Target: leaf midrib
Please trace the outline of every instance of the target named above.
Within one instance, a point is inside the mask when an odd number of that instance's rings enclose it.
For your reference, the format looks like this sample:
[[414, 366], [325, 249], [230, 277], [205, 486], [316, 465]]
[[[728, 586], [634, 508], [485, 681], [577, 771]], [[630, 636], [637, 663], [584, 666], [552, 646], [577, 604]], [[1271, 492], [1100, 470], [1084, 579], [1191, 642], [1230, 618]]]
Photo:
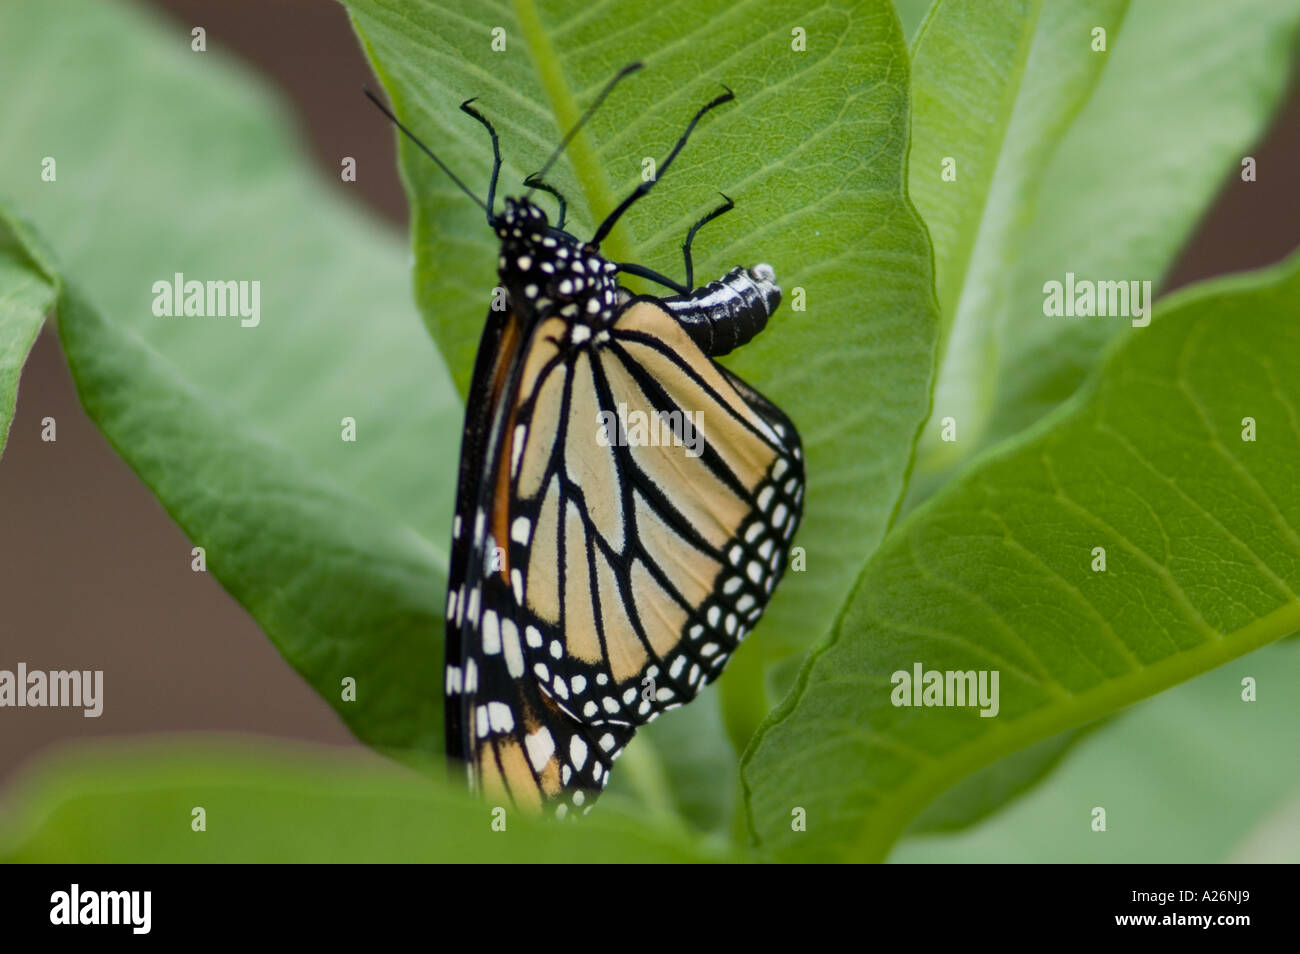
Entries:
[[[560, 59], [542, 22], [534, 0], [511, 0], [528, 51], [544, 93], [555, 117], [560, 136], [564, 134], [581, 117], [581, 111], [560, 65]], [[583, 128], [568, 144], [567, 153], [579, 186], [594, 217], [599, 209], [612, 210], [615, 205], [614, 195], [587, 129]], [[603, 242], [604, 257], [614, 261], [630, 261], [631, 248], [626, 238], [623, 226], [620, 222]]]

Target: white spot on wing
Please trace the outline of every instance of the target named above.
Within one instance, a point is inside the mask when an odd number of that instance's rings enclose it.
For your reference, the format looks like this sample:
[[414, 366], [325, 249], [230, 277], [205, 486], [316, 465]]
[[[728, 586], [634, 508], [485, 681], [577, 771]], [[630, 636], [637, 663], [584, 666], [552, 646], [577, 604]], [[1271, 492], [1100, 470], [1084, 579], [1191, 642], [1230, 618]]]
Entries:
[[512, 476], [517, 477], [518, 471], [526, 441], [527, 427], [523, 424], [517, 424], [514, 433], [512, 445], [512, 457], [511, 468]]
[[525, 665], [517, 627], [513, 620], [504, 617], [501, 622], [501, 629], [502, 645], [509, 675], [513, 678], [521, 677], [525, 670]]
[[569, 754], [571, 762], [576, 769], [581, 770], [585, 763], [588, 753], [588, 748], [584, 740], [576, 734], [571, 737]]
[[549, 730], [544, 727], [532, 734], [525, 737], [525, 746], [531, 763], [535, 771], [539, 772], [543, 771], [555, 750], [554, 742]]
[[511, 529], [511, 539], [516, 542], [522, 545], [527, 545], [529, 540], [531, 527], [530, 521], [526, 517], [520, 516], [513, 521]]
[[489, 610], [484, 613], [481, 634], [482, 651], [488, 655], [495, 655], [501, 652], [501, 642], [498, 615], [493, 611]]
[[496, 701], [487, 703], [487, 712], [489, 725], [494, 732], [508, 732], [514, 729], [514, 721], [513, 714], [506, 704]]

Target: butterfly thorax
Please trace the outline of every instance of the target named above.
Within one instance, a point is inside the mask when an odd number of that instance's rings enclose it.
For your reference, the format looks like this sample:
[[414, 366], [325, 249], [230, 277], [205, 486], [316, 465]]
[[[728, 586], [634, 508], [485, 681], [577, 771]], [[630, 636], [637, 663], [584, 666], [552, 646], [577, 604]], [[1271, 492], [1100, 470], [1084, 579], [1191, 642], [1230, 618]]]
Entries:
[[498, 273], [516, 314], [527, 320], [555, 314], [567, 319], [575, 339], [589, 337], [613, 323], [619, 300], [617, 266], [600, 255], [597, 249], [560, 230], [551, 227], [544, 212], [525, 197], [517, 200], [506, 198], [504, 210], [496, 220], [496, 230], [501, 243]]

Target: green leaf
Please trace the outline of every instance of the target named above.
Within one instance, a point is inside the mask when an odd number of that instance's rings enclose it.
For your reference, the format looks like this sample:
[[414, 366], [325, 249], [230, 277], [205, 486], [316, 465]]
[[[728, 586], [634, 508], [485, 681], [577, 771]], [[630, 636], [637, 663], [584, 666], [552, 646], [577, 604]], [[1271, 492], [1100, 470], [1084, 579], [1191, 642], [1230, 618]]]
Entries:
[[1045, 190], [1017, 266], [1017, 306], [1007, 312], [999, 337], [1014, 372], [1000, 389], [988, 440], [1017, 431], [1057, 404], [1083, 380], [1102, 344], [1130, 325], [1094, 319], [1060, 325], [1042, 316], [1042, 283], [1071, 271], [1100, 278], [1151, 278], [1157, 289], [1226, 177], [1240, 175], [1242, 157], [1262, 134], [1285, 93], [1300, 26], [1300, 7], [1289, 0], [1251, 0], [1229, 6], [1214, 3], [1175, 7], [1157, 3], [1136, 3], [1124, 23], [1102, 82], [1058, 150], [1048, 174], [1054, 188]]
[[958, 428], [958, 442], [940, 441], [940, 429], [932, 425], [925, 433], [921, 451], [927, 471], [956, 459], [987, 415], [999, 361], [996, 334], [999, 316], [1013, 305], [1007, 278], [1018, 255], [1052, 156], [1067, 129], [1093, 91], [1106, 59], [1088, 48], [1089, 29], [1100, 26], [1113, 34], [1123, 19], [1129, 0], [1068, 4], [1042, 4], [1040, 0], [999, 0], [977, 4], [966, 0], [938, 0], [915, 43], [913, 67], [914, 141], [910, 164], [910, 189], [934, 241], [937, 287], [942, 317], [940, 377], [936, 386], [934, 419], [955, 418]]
[[[1067, 4], [1045, 3], [1035, 18], [1032, 3], [940, 0], [916, 42], [913, 86], [915, 110], [911, 189], [936, 242], [936, 267], [947, 335], [930, 424], [926, 426], [906, 507], [912, 507], [948, 479], [955, 465], [982, 447], [1021, 430], [1073, 393], [1107, 341], [1131, 328], [1126, 319], [1052, 319], [1043, 315], [1044, 283], [1072, 273], [1089, 280], [1151, 280], [1156, 289], [1222, 183], [1263, 131], [1285, 90], [1300, 12], [1291, 0], [1251, 0], [1237, 4], [1169, 4], [1104, 0]], [[940, 181], [940, 157], [957, 157], [958, 181]], [[942, 441], [940, 422], [950, 416], [957, 422], [957, 442]], [[1027, 58], [1015, 41], [1024, 27], [1033, 30]], [[1093, 29], [1106, 29], [1106, 52], [1093, 51]]]
[[[77, 290], [61, 280], [26, 229], [0, 207], [0, 243], [26, 248], [58, 285], [59, 331], [69, 363], [87, 412], [140, 475], [147, 475], [183, 530], [207, 542], [207, 564], [329, 701], [340, 700], [344, 677], [357, 680], [356, 703], [335, 703], [351, 726], [364, 740], [415, 762], [427, 762], [440, 743], [441, 696], [425, 687], [439, 683], [433, 636], [438, 622], [437, 599], [428, 589], [437, 564], [427, 545], [403, 528], [386, 523], [377, 512], [346, 495], [266, 439], [229, 426], [230, 412], [183, 380], [171, 366], [133, 336], [113, 327]], [[249, 516], [263, 520], [258, 534], [230, 514], [233, 500]]]
[[[745, 860], [719, 843], [699, 840], [609, 809], [569, 825], [507, 813], [504, 831], [493, 830], [493, 807], [390, 765], [307, 748], [196, 736], [179, 741], [103, 744], [46, 760], [11, 789], [0, 831], [0, 861], [23, 863], [266, 863], [493, 862], [676, 863]], [[205, 831], [193, 831], [195, 807], [203, 808]]]
[[[1188, 31], [1179, 26], [1172, 41], [1164, 19], [1182, 18], [1182, 10], [1145, 8], [1127, 19], [1128, 0], [1096, 0], [1075, 4], [973, 3], [969, 0], [940, 0], [913, 47], [914, 145], [911, 154], [911, 192], [933, 235], [945, 331], [931, 420], [924, 432], [904, 509], [912, 508], [951, 477], [953, 468], [974, 450], [1018, 430], [1073, 390], [1115, 325], [1095, 319], [1097, 337], [1078, 351], [1078, 330], [1041, 316], [1042, 270], [1018, 268], [1048, 247], [1060, 252], [1057, 279], [1077, 265], [1076, 247], [1102, 253], [1113, 277], [1127, 277], [1130, 262], [1144, 266], [1161, 247], [1168, 262], [1209, 200], [1226, 160], [1255, 136], [1281, 94], [1278, 48], [1260, 65], [1220, 82], [1170, 66], [1160, 87], [1135, 72], [1138, 61], [1153, 45], [1181, 58]], [[1063, 740], [1018, 753], [1013, 762], [990, 766], [932, 808], [945, 827], [977, 818], [997, 804], [986, 800], [995, 792], [1017, 792], [1048, 771], [1069, 743]], [[1164, 246], [1146, 239], [1128, 244], [1100, 243], [1072, 226], [1081, 217], [1061, 209], [1045, 217], [1038, 211], [1049, 195], [1085, 210], [1100, 202], [1123, 235], [1138, 227], [1133, 217], [1159, 205], [1177, 212], [1152, 218], [1172, 227]], [[1216, 127], [1213, 151], [1187, 151], [1178, 144], [1203, 138], [1199, 115], [1170, 109], [1165, 100], [1200, 101], [1201, 84], [1212, 84], [1232, 122]], [[1165, 152], [1160, 171], [1138, 178], [1124, 166], [1139, 165], [1115, 137], [1124, 126], [1165, 122], [1166, 135], [1151, 140]], [[1089, 193], [1056, 168], [1075, 150], [1075, 121], [1092, 123], [1082, 141], [1108, 157], [1105, 176], [1093, 174], [1094, 161], [1085, 163]], [[1055, 373], [1062, 358], [1058, 346], [1075, 361], [1061, 390], [1045, 404], [1036, 399], [1002, 398], [998, 390]], [[1246, 43], [1215, 51], [1214, 66], [1229, 72], [1253, 55], [1250, 44], [1271, 44], [1263, 25]], [[1170, 166], [1178, 166], [1178, 186], [1149, 195], [1148, 182], [1164, 183]], [[1200, 44], [1218, 44], [1215, 26], [1205, 23], [1192, 32]], [[1111, 53], [1092, 51], [1093, 29], [1105, 29]], [[941, 440], [941, 420], [957, 421], [957, 442]], [[941, 179], [945, 156], [957, 160], [957, 182]], [[1021, 354], [1030, 332], [1039, 334], [1035, 355]], [[1096, 96], [1116, 96], [1102, 112], [1088, 104]], [[1112, 94], [1117, 82], [1128, 88], [1120, 95]]]
[[[1138, 705], [1078, 744], [1046, 783], [996, 817], [958, 836], [903, 839], [889, 858], [893, 862], [992, 863], [1210, 863], [1300, 859], [1300, 828], [1294, 827], [1295, 794], [1300, 788], [1300, 760], [1295, 759], [1295, 727], [1300, 721], [1300, 656], [1292, 645], [1278, 644], [1256, 651]], [[1244, 677], [1256, 680], [1257, 702], [1242, 701]], [[1093, 831], [1093, 809], [1106, 809], [1106, 832]]]
[[934, 0], [894, 0], [894, 4], [902, 26], [903, 32], [910, 44], [917, 34], [925, 18], [933, 6]]
[[[880, 859], [910, 819], [939, 792], [988, 762], [1056, 733], [1087, 723], [1300, 628], [1300, 503], [1293, 492], [1300, 474], [1300, 343], [1295, 320], [1300, 271], [1299, 255], [1282, 267], [1210, 284], [1162, 303], [1151, 326], [1122, 343], [1084, 392], [1021, 439], [1008, 443], [903, 521], [871, 560], [830, 642], [809, 661], [795, 692], [748, 751], [744, 771], [754, 828], [766, 849], [781, 856]], [[929, 670], [998, 670], [1001, 708], [996, 718], [981, 718], [974, 709], [894, 707], [890, 675], [918, 664]], [[791, 832], [791, 810], [806, 808], [808, 831]], [[1258, 441], [1243, 441], [1243, 419], [1250, 417], [1260, 429]], [[1093, 572], [1096, 546], [1106, 549], [1106, 572]]]
[[[1102, 0], [1065, 4], [1018, 0], [978, 3], [967, 0], [938, 0], [913, 45], [914, 138], [910, 159], [910, 190], [935, 244], [937, 289], [942, 313], [941, 358], [931, 420], [918, 447], [918, 465], [905, 507], [925, 497], [948, 478], [948, 467], [960, 460], [991, 409], [999, 365], [998, 320], [1012, 305], [1010, 276], [1033, 218], [1037, 197], [1061, 139], [1095, 89], [1107, 58], [1090, 50], [1091, 31], [1099, 26], [1115, 36], [1128, 9], [1128, 0]], [[976, 820], [1050, 771], [1075, 736], [1046, 741], [985, 768], [940, 798], [916, 824], [947, 829]], [[957, 442], [941, 440], [941, 423], [950, 416], [957, 424]]]
[[1072, 747], [1104, 723], [1097, 722], [1045, 738], [971, 773], [940, 794], [921, 811], [907, 828], [908, 834], [957, 831], [985, 818], [1041, 782], [1053, 772]]
[[0, 229], [0, 455], [4, 449], [13, 418], [20, 372], [54, 298], [54, 288], [39, 266], [32, 260], [24, 246], [7, 230]]
[[[1255, 137], [1280, 97], [1285, 51], [1268, 36], [1277, 21], [1268, 17], [1225, 49], [1218, 41], [1215, 12], [1138, 3], [1128, 17], [1129, 0], [1097, 0], [1071, 4], [940, 0], [913, 46], [914, 137], [910, 188], [933, 237], [945, 333], [931, 421], [925, 428], [904, 509], [909, 510], [952, 477], [953, 468], [978, 448], [1020, 429], [1074, 389], [1117, 324], [1101, 319], [1082, 319], [1083, 328], [1041, 315], [1042, 283], [1074, 268], [1082, 276], [1123, 278], [1159, 260], [1158, 279], [1212, 196], [1224, 168]], [[985, 769], [932, 808], [945, 827], [974, 819], [996, 806], [992, 793], [1019, 791], [1047, 772], [1069, 744], [1045, 743]], [[1209, 61], [1225, 78], [1167, 67], [1156, 85], [1145, 71], [1149, 52], [1181, 62], [1188, 45], [1215, 48]], [[1064, 361], [1070, 368], [1049, 400], [1000, 392], [1054, 376]], [[1090, 160], [1073, 166], [1084, 178], [1068, 178], [1060, 167], [1081, 147], [1090, 149]], [[1212, 120], [1179, 108], [1186, 102], [1201, 102], [1210, 86]], [[1105, 29], [1110, 53], [1092, 51], [1093, 30]], [[1045, 272], [1040, 263], [1045, 248], [1054, 250], [1060, 269]], [[955, 183], [940, 177], [946, 156], [957, 160]], [[957, 442], [940, 439], [945, 418], [956, 421]], [[1124, 145], [1137, 134], [1146, 142], [1138, 158]], [[1097, 259], [1098, 272], [1080, 270], [1088, 263], [1078, 249]], [[1167, 230], [1156, 243], [1149, 237], [1156, 224]], [[1197, 26], [1169, 26], [1187, 14]], [[1199, 146], [1208, 129], [1214, 144], [1208, 151]], [[1268, 48], [1264, 61], [1253, 62], [1256, 48]], [[1282, 5], [1273, 4], [1273, 17], [1290, 15]], [[1045, 202], [1069, 203], [1045, 214]], [[1151, 123], [1161, 123], [1162, 134], [1148, 135]], [[1102, 110], [1091, 103], [1097, 96], [1108, 98]], [[1031, 338], [1037, 343], [1032, 354], [1022, 348]], [[1091, 213], [1101, 208], [1111, 225]], [[1134, 241], [1111, 241], [1115, 232]]]
[[[762, 625], [720, 683], [728, 734], [740, 747], [769, 707], [763, 688], [766, 663], [798, 651], [826, 632], [864, 560], [880, 540], [898, 503], [917, 427], [926, 414], [936, 324], [926, 235], [906, 196], [904, 178], [909, 126], [906, 49], [891, 6], [880, 2], [839, 2], [808, 10], [769, 0], [717, 12], [686, 6], [669, 15], [649, 0], [608, 8], [572, 0], [540, 7], [525, 0], [503, 9], [416, 1], [347, 0], [348, 7], [399, 116], [465, 181], [484, 194], [492, 157], [485, 131], [457, 108], [468, 96], [497, 125], [503, 151], [502, 193], [518, 194], [523, 177], [539, 168], [582, 109], [621, 66], [642, 59], [647, 67], [624, 82], [572, 143], [552, 178], [569, 199], [571, 227], [580, 236], [640, 182], [644, 157], [662, 160], [698, 107], [729, 85], [738, 101], [707, 116], [674, 166], [620, 224], [603, 250], [611, 257], [681, 276], [681, 243], [690, 225], [726, 191], [737, 209], [709, 225], [696, 239], [697, 275], [715, 277], [737, 263], [771, 262], [786, 293], [786, 303], [761, 335], [727, 363], [781, 406], [801, 429], [808, 461], [807, 513], [796, 544], [807, 548], [807, 572], [788, 574]], [[424, 155], [404, 141], [400, 158], [413, 213], [418, 303], [462, 390], [494, 286], [497, 250], [481, 213]], [[792, 50], [794, 28], [806, 30], [807, 51]], [[493, 28], [504, 29], [505, 51], [492, 50]], [[793, 310], [796, 287], [806, 293], [806, 311]]]
[[[333, 705], [359, 737], [373, 745], [435, 753], [441, 746], [441, 607], [460, 405], [409, 300], [408, 254], [399, 240], [349, 203], [344, 182], [327, 185], [312, 173], [286, 133], [283, 112], [219, 51], [190, 52], [189, 26], [161, 24], [127, 5], [70, 0], [56, 18], [37, 0], [0, 7], [0, 80], [24, 93], [0, 101], [0, 168], [23, 207], [57, 250], [71, 283], [61, 304], [60, 333], [83, 403], [93, 420], [207, 557], [207, 568], [250, 611], [287, 659]], [[261, 292], [259, 325], [243, 328], [239, 319], [155, 317], [153, 285], [179, 272], [193, 280], [258, 280]], [[340, 700], [343, 677], [358, 680], [356, 703]], [[55, 182], [40, 180], [42, 156], [58, 161]], [[340, 440], [343, 417], [357, 420], [357, 442]]]
[[1013, 154], [1044, 136], [1039, 123], [1012, 129], [1021, 94], [1037, 91], [1030, 75], [1030, 52], [1034, 42], [1041, 0], [996, 0], [978, 4], [955, 0], [939, 0], [918, 38], [913, 59], [913, 146], [910, 156], [909, 182], [913, 199], [926, 222], [934, 248], [937, 292], [944, 331], [952, 327], [966, 285], [979, 283], [971, 273], [977, 240], [985, 220], [1002, 211], [991, 194], [996, 173], [1005, 155], [1010, 166]]

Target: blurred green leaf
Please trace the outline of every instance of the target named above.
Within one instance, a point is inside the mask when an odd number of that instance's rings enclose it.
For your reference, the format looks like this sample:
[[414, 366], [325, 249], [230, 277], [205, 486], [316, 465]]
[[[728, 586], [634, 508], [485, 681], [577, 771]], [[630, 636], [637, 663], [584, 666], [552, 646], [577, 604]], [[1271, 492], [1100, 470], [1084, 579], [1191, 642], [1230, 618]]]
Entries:
[[[985, 823], [957, 836], [904, 839], [889, 857], [895, 862], [992, 863], [1208, 863], [1300, 860], [1300, 831], [1295, 794], [1300, 788], [1300, 761], [1296, 757], [1296, 725], [1300, 723], [1300, 656], [1293, 646], [1279, 644], [1258, 650], [1138, 705], [1081, 742], [1045, 784]], [[1242, 701], [1242, 679], [1256, 679], [1257, 702]], [[1093, 808], [1106, 809], [1106, 832], [1092, 831]]]
[[[61, 304], [60, 331], [81, 399], [93, 420], [196, 544], [206, 548], [208, 568], [252, 614], [292, 665], [306, 677], [362, 739], [377, 746], [433, 753], [441, 749], [441, 622], [446, 530], [451, 509], [460, 405], [409, 300], [408, 253], [397, 238], [351, 205], [343, 182], [327, 185], [311, 172], [285, 132], [286, 120], [258, 85], [217, 51], [191, 53], [189, 27], [162, 24], [127, 5], [69, 0], [55, 18], [39, 0], [21, 0], [0, 6], [0, 80], [21, 94], [0, 99], [0, 167], [6, 184], [56, 250], [74, 284]], [[242, 328], [239, 319], [154, 317], [153, 284], [179, 273], [196, 280], [260, 280], [261, 324]], [[340, 701], [341, 680], [348, 675], [359, 681], [355, 704]], [[43, 156], [57, 159], [57, 181], [40, 180]], [[357, 421], [357, 442], [340, 440], [344, 416]]]
[[[780, 856], [880, 859], [909, 820], [940, 791], [992, 760], [1188, 679], [1300, 628], [1300, 502], [1293, 493], [1300, 476], [1300, 334], [1295, 319], [1300, 280], [1300, 254], [1281, 267], [1210, 283], [1165, 302], [1149, 328], [1122, 343], [1079, 396], [1019, 440], [1010, 441], [901, 523], [869, 564], [831, 641], [812, 657], [793, 696], [765, 726], [742, 767], [755, 830], [767, 850]], [[994, 670], [1000, 672], [1000, 712], [988, 720], [970, 708], [894, 707], [890, 675], [919, 663], [927, 670]], [[792, 808], [807, 810], [807, 832], [791, 832]], [[1259, 441], [1243, 441], [1243, 418], [1257, 421]], [[1096, 546], [1106, 549], [1106, 572], [1093, 572]]]
[[983, 3], [940, 0], [917, 41], [913, 57], [913, 145], [909, 159], [909, 184], [913, 198], [926, 223], [934, 248], [937, 295], [945, 334], [952, 326], [965, 285], [976, 280], [969, 273], [984, 220], [1001, 212], [991, 193], [996, 171], [1007, 155], [1026, 148], [1019, 135], [1037, 140], [1045, 134], [1038, 122], [1013, 130], [1013, 121], [1021, 94], [1031, 95], [1040, 91], [1030, 74], [1030, 57], [1042, 0], [993, 0]]
[[7, 229], [0, 229], [0, 455], [4, 450], [14, 414], [20, 372], [54, 299], [54, 288], [41, 269], [31, 258], [26, 249]]
[[1283, 801], [1250, 832], [1237, 845], [1226, 859], [1228, 863], [1242, 864], [1251, 863], [1278, 863], [1295, 864], [1300, 863], [1300, 786], [1290, 792]]
[[[1247, 0], [1232, 4], [1107, 0], [1043, 5], [1035, 24], [1028, 3], [940, 0], [915, 45], [915, 133], [911, 188], [936, 242], [936, 267], [949, 335], [905, 510], [947, 481], [953, 466], [981, 448], [1021, 430], [1069, 396], [1092, 368], [1103, 345], [1115, 335], [1135, 333], [1126, 320], [1048, 318], [1043, 315], [1044, 282], [1064, 281], [1067, 271], [1088, 280], [1152, 280], [1155, 291], [1227, 175], [1237, 175], [1242, 157], [1261, 135], [1285, 92], [1300, 19], [1295, 0]], [[1009, 54], [1015, 23], [1035, 26], [1027, 61]], [[958, 182], [940, 182], [938, 158], [958, 157]], [[957, 442], [942, 442], [940, 423], [946, 416], [957, 420]], [[1094, 28], [1106, 29], [1106, 52], [1093, 51]]]
[[[724, 191], [735, 200], [737, 209], [711, 224], [695, 241], [698, 275], [712, 277], [739, 263], [771, 262], [784, 288], [787, 302], [760, 336], [726, 363], [783, 407], [801, 429], [810, 473], [806, 516], [796, 544], [807, 548], [807, 573], [789, 573], [758, 631], [720, 681], [723, 709], [732, 742], [745, 744], [768, 705], [763, 669], [825, 633], [865, 558], [881, 539], [899, 500], [918, 424], [926, 416], [936, 323], [926, 235], [905, 194], [908, 56], [890, 5], [879, 2], [836, 2], [815, 8], [768, 0], [726, 10], [685, 7], [666, 17], [661, 5], [647, 1], [597, 9], [579, 1], [465, 9], [434, 1], [346, 0], [398, 115], [432, 144], [451, 169], [484, 194], [492, 156], [484, 129], [457, 109], [467, 96], [497, 125], [504, 163], [500, 190], [516, 195], [589, 101], [621, 66], [642, 59], [646, 68], [627, 79], [571, 145], [552, 178], [568, 198], [574, 234], [590, 234], [592, 225], [642, 180], [643, 157], [664, 157], [698, 107], [716, 95], [724, 82], [738, 101], [709, 115], [657, 189], [624, 219], [603, 251], [618, 259], [682, 275], [680, 245], [689, 227]], [[413, 213], [417, 300], [462, 390], [495, 283], [496, 244], [481, 212], [417, 148], [401, 143], [402, 168]], [[792, 50], [793, 30], [806, 30], [807, 51]], [[728, 795], [720, 769], [709, 777], [715, 791]], [[494, 51], [492, 29], [504, 30], [505, 51]], [[794, 310], [795, 288], [804, 289], [807, 311]], [[661, 755], [666, 762], [676, 757], [666, 733]], [[694, 706], [674, 719], [709, 717]]]
[[[25, 226], [0, 207], [0, 244], [24, 248], [58, 287], [59, 331], [86, 410], [137, 472], [147, 476], [182, 528], [208, 544], [207, 565], [256, 617], [277, 644], [365, 741], [413, 762], [427, 763], [440, 746], [441, 697], [421, 687], [438, 683], [432, 633], [437, 623], [437, 599], [428, 586], [437, 565], [427, 545], [307, 468], [280, 447], [252, 431], [230, 426], [230, 415], [216, 401], [198, 391], [138, 338], [112, 325], [76, 290], [60, 279], [51, 260]], [[343, 677], [356, 679], [356, 702], [340, 702]], [[230, 514], [233, 499], [246, 519], [260, 519], [258, 533]], [[411, 692], [392, 693], [405, 684]]]
[[[503, 862], [670, 863], [746, 860], [718, 842], [700, 840], [610, 809], [566, 825], [507, 812], [504, 831], [493, 830], [493, 807], [443, 785], [437, 785], [389, 764], [340, 757], [338, 752], [238, 740], [187, 736], [183, 741], [101, 745], [64, 752], [41, 763], [11, 788], [0, 828], [0, 861], [27, 863], [253, 863]], [[194, 808], [203, 808], [206, 830], [192, 830]]]
[[[1089, 49], [1090, 28], [1099, 27], [1114, 35], [1124, 18], [1129, 0], [1091, 0], [1087, 3], [1055, 4], [1032, 0], [938, 0], [916, 41], [913, 53], [914, 143], [910, 158], [910, 189], [934, 242], [937, 286], [941, 312], [940, 374], [936, 386], [933, 420], [922, 438], [920, 468], [932, 472], [959, 459], [983, 426], [998, 378], [1000, 354], [996, 334], [1000, 315], [1013, 305], [1009, 277], [1024, 250], [1022, 243], [1056, 148], [1096, 86], [1107, 58]], [[953, 416], [958, 427], [956, 442], [941, 440], [937, 421]]]

